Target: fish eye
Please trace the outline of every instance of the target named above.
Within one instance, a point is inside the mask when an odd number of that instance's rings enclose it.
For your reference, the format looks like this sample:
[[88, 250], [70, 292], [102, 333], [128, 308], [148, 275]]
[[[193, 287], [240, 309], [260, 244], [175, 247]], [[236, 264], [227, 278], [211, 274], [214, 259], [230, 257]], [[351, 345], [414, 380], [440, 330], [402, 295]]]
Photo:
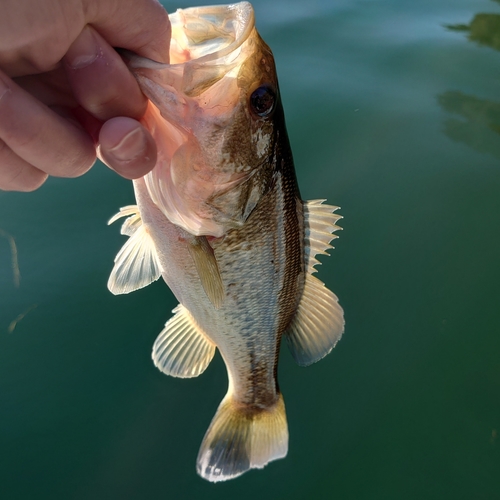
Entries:
[[250, 104], [252, 109], [254, 113], [261, 117], [265, 117], [269, 116], [274, 109], [276, 98], [275, 92], [267, 85], [263, 85], [254, 90], [250, 97]]

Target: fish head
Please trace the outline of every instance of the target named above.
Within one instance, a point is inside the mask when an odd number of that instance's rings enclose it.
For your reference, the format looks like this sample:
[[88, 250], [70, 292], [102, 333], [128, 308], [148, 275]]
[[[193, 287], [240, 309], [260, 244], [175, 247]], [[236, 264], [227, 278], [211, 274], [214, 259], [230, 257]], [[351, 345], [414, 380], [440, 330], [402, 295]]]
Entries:
[[163, 64], [136, 56], [131, 56], [129, 64], [143, 91], [151, 103], [144, 120], [158, 144], [158, 161], [152, 172], [145, 177], [147, 187], [152, 200], [172, 222], [194, 235], [222, 236], [229, 230], [243, 225], [261, 198], [271, 188], [275, 166], [277, 137], [285, 129], [273, 54], [255, 29], [253, 8], [247, 1], [232, 5], [181, 9], [169, 17], [172, 23], [172, 37], [169, 64]]

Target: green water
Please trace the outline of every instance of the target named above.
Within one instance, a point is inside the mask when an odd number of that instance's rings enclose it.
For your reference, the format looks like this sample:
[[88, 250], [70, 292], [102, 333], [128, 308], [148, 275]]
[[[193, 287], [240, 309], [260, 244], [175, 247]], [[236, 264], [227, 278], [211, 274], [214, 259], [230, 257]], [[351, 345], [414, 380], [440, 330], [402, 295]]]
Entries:
[[[289, 457], [227, 483], [212, 485], [195, 474], [195, 460], [202, 437], [228, 385], [225, 370], [219, 356], [199, 379], [181, 380], [163, 376], [150, 361], [151, 345], [177, 302], [162, 281], [127, 296], [112, 296], [105, 287], [114, 257], [125, 239], [105, 222], [120, 207], [133, 202], [132, 185], [100, 165], [78, 180], [52, 179], [35, 194], [0, 193], [0, 228], [16, 238], [21, 286], [15, 286], [8, 240], [0, 235], [0, 498], [5, 499], [362, 499], [500, 499], [500, 232], [497, 220], [500, 207], [500, 3], [486, 0], [369, 0], [255, 1], [258, 27], [275, 53], [291, 142], [303, 198], [323, 198], [342, 207], [344, 229], [331, 258], [325, 260], [319, 275], [338, 295], [346, 313], [346, 334], [326, 360], [305, 369], [295, 365], [284, 347], [279, 368], [280, 384], [286, 400], [290, 434]], [[24, 313], [13, 331], [10, 323]], [[166, 4], [170, 10], [189, 4]]]

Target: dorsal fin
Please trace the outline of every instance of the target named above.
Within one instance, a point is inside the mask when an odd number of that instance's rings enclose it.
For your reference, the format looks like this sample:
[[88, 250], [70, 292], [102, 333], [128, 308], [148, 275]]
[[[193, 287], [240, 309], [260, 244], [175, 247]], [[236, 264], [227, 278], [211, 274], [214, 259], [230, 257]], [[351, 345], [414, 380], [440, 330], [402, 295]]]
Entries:
[[129, 216], [122, 225], [121, 233], [130, 237], [118, 253], [114, 260], [115, 264], [108, 280], [108, 289], [114, 294], [125, 294], [147, 286], [161, 276], [161, 268], [153, 241], [146, 227], [142, 222], [138, 207], [134, 205], [121, 208], [118, 214], [111, 218], [108, 225], [122, 217]]
[[327, 251], [333, 248], [329, 243], [334, 239], [339, 237], [333, 233], [338, 230], [343, 229], [335, 224], [342, 216], [332, 213], [339, 209], [339, 207], [323, 204], [324, 200], [311, 200], [304, 203], [305, 246], [306, 264], [306, 270], [309, 275], [318, 271], [313, 267], [322, 263], [314, 257], [319, 254], [328, 255]]
[[188, 310], [180, 304], [172, 311], [176, 314], [166, 323], [164, 328], [155, 341], [153, 348], [152, 356], [155, 366], [164, 373], [175, 377], [186, 378], [199, 376], [207, 367], [215, 354], [215, 345], [211, 343], [195, 322]]
[[304, 204], [304, 211], [306, 274], [304, 289], [297, 311], [286, 333], [287, 342], [293, 357], [300, 366], [307, 366], [321, 359], [331, 351], [342, 335], [344, 328], [343, 310], [338, 303], [337, 297], [318, 279], [311, 274], [317, 272], [315, 266], [321, 263], [314, 257], [319, 254], [328, 255], [327, 250], [334, 248], [328, 243], [337, 236], [331, 233], [342, 228], [335, 224], [342, 217], [333, 213], [338, 207], [322, 204], [324, 200], [312, 200]]
[[300, 366], [307, 366], [321, 359], [331, 351], [342, 335], [344, 330], [344, 324], [343, 311], [336, 296], [318, 279], [311, 275], [307, 275], [303, 294], [297, 311], [293, 320], [286, 333], [287, 343], [294, 359]]

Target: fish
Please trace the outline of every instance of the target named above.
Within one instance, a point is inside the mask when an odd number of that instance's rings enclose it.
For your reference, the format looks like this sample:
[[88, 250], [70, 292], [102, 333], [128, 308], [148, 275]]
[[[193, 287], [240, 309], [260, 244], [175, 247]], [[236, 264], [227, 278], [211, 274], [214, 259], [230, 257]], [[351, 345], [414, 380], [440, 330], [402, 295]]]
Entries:
[[226, 481], [287, 455], [289, 435], [284, 400], [276, 377], [281, 340], [285, 338], [294, 360], [303, 367], [320, 360], [332, 350], [344, 332], [344, 314], [336, 296], [315, 276], [318, 254], [328, 255], [340, 215], [335, 213], [338, 207], [325, 204], [323, 199], [304, 201], [300, 197], [272, 51], [256, 31], [254, 10], [248, 1], [230, 5], [181, 9], [170, 15], [172, 34], [169, 65], [130, 54], [123, 55], [150, 103], [142, 123], [150, 130], [158, 146], [157, 164], [148, 175], [133, 181], [136, 203], [122, 208], [108, 223], [125, 217], [120, 232], [129, 237], [116, 258], [107, 286], [113, 294], [124, 294], [144, 287], [162, 276], [179, 302], [153, 345], [152, 358], [156, 366], [167, 375], [182, 378], [196, 377], [205, 371], [218, 348], [227, 369], [229, 387], [203, 439], [197, 459], [197, 473], [210, 482]]

